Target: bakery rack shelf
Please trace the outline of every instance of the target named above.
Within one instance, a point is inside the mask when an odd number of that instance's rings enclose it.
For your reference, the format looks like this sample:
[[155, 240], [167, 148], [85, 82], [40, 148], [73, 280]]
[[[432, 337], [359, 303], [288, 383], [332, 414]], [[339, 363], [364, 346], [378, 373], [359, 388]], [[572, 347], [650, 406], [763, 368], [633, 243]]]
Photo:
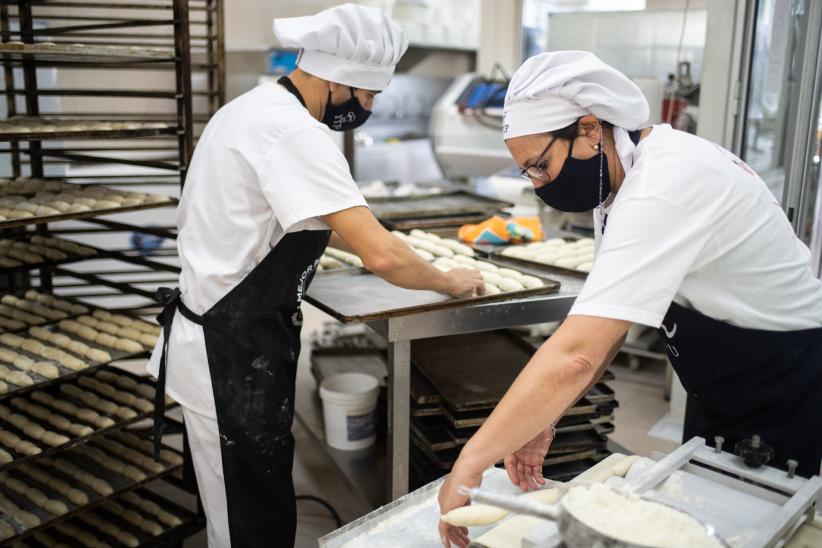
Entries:
[[95, 44], [68, 44], [49, 42], [42, 42], [26, 44], [22, 42], [1, 42], [0, 47], [0, 58], [7, 60], [22, 60], [28, 57], [37, 60], [68, 60], [80, 63], [87, 61], [98, 62], [104, 62], [111, 61], [122, 62], [126, 61], [135, 63], [150, 62], [174, 62], [174, 50], [134, 46], [106, 46]]
[[[173, 546], [204, 528], [205, 521], [202, 515], [193, 513], [145, 487], [140, 487], [131, 492], [140, 499], [147, 500], [177, 519], [177, 522], [166, 516], [167, 525], [171, 527], [156, 537], [120, 517], [112, 514], [99, 507], [85, 510], [67, 521], [80, 528], [95, 523], [92, 534], [103, 544], [111, 546], [128, 546], [124, 543], [126, 539], [140, 548], [147, 548], [157, 546]], [[60, 532], [54, 525], [43, 529], [40, 533], [29, 536], [26, 540], [27, 545], [37, 548], [50, 548], [58, 543], [70, 543], [78, 540], [66, 531]], [[143, 503], [135, 504], [136, 498], [122, 495], [111, 499], [116, 503], [133, 511], [142, 511], [143, 517], [157, 521], [156, 515], [146, 512], [147, 506]], [[105, 525], [100, 526], [94, 516], [98, 517], [119, 529], [119, 533]], [[132, 536], [123, 538], [123, 532]], [[100, 527], [109, 531], [103, 531]]]
[[[141, 476], [127, 476], [104, 467], [88, 456], [87, 446], [76, 446], [66, 451], [59, 457], [49, 457], [31, 466], [39, 471], [62, 480], [83, 493], [88, 501], [83, 504], [76, 504], [50, 487], [31, 478], [28, 473], [17, 473], [13, 470], [5, 472], [5, 476], [11, 476], [29, 485], [35, 486], [50, 499], [62, 503], [69, 511], [55, 514], [38, 507], [28, 499], [6, 488], [4, 494], [6, 500], [10, 500], [18, 508], [33, 515], [39, 523], [23, 524], [0, 512], [0, 521], [14, 528], [15, 535], [3, 541], [9, 543], [26, 538], [40, 531], [60, 524], [80, 514], [101, 506], [107, 509], [107, 504], [114, 499], [172, 474], [182, 468], [183, 454], [167, 446], [163, 446], [164, 455], [169, 457], [173, 455], [174, 463], [161, 459], [162, 470], [156, 471], [137, 465], [131, 465], [132, 469], [137, 468]], [[54, 465], [58, 460], [71, 462], [73, 468], [93, 474], [107, 483], [110, 487], [103, 493], [77, 481], [70, 475]], [[109, 435], [110, 440], [140, 453], [146, 458], [151, 459], [150, 451], [125, 443], [123, 433], [115, 432]], [[111, 453], [104, 451], [111, 458]], [[130, 462], [123, 459], [121, 463]], [[96, 444], [94, 449], [100, 449]]]
[[[112, 424], [105, 426], [98, 426], [87, 421], [78, 423], [89, 427], [94, 431], [81, 435], [68, 435], [72, 433], [63, 430], [58, 433], [70, 439], [64, 443], [53, 446], [47, 446], [23, 432], [0, 415], [0, 429], [11, 432], [24, 441], [38, 445], [41, 451], [35, 454], [23, 454], [17, 452], [0, 442], [0, 448], [12, 455], [13, 460], [0, 464], [0, 473], [26, 463], [30, 463], [59, 454], [76, 446], [85, 444], [95, 439], [121, 430], [152, 417], [153, 408], [143, 411], [138, 410], [129, 418], [122, 418], [114, 414], [106, 414], [98, 410], [95, 412], [101, 417], [111, 419]], [[11, 412], [25, 416], [26, 412], [14, 404], [24, 400], [28, 404], [50, 408], [42, 403], [42, 399], [33, 399], [30, 393], [27, 397], [17, 396], [22, 399], [16, 402], [0, 401], [0, 412], [5, 414]], [[40, 392], [69, 402], [79, 407], [83, 407], [89, 405], [75, 397], [66, 395], [53, 383], [49, 386], [37, 387]], [[105, 367], [103, 371], [132, 380], [140, 385], [151, 386], [138, 376], [130, 374], [119, 369]], [[77, 387], [80, 375], [67, 379], [60, 379], [60, 384], [68, 383]], [[39, 418], [36, 422], [45, 428], [54, 431], [55, 427]], [[179, 405], [169, 398], [166, 403], [166, 409], [173, 409]], [[83, 371], [82, 375], [91, 378], [96, 378], [91, 371]], [[65, 416], [64, 412], [54, 408], [55, 412]]]
[[164, 135], [176, 135], [176, 129], [162, 122], [129, 122], [103, 121], [90, 123], [86, 120], [70, 120], [62, 119], [56, 120], [43, 118], [29, 119], [19, 122], [12, 118], [6, 121], [0, 122], [0, 141], [64, 140], [152, 137]]
[[64, 213], [49, 215], [36, 216], [25, 218], [0, 221], [0, 229], [16, 228], [25, 226], [43, 224], [71, 220], [90, 220], [95, 219], [102, 215], [106, 215], [151, 209], [162, 207], [176, 206], [177, 201], [173, 199], [169, 199], [163, 202], [147, 203], [139, 205], [124, 207], [123, 206], [103, 209], [85, 211], [74, 213]]
[[[0, 373], [30, 374], [28, 386], [5, 384], [15, 389], [0, 397], [1, 412], [18, 414], [33, 423], [0, 419], [0, 425], [20, 441], [36, 445], [41, 453], [28, 455], [11, 448], [6, 452], [12, 461], [0, 466], [0, 479], [23, 479], [28, 469], [45, 468], [57, 477], [64, 473], [49, 464], [61, 459], [85, 463], [82, 467], [100, 477], [109, 474], [103, 463], [90, 461], [83, 453], [91, 454], [149, 417], [154, 403], [147, 397], [151, 380], [131, 376], [111, 363], [146, 355], [155, 340], [141, 339], [139, 348], [113, 349], [106, 332], [80, 334], [75, 323], [93, 326], [94, 314], [108, 311], [93, 306], [112, 296], [140, 297], [141, 305], [117, 303], [145, 316], [157, 312], [153, 288], [179, 272], [173, 246], [155, 249], [158, 238], [173, 240], [177, 236], [165, 220], [152, 227], [164, 208], [175, 207], [199, 131], [225, 100], [223, 0], [56, 0], [52, 1], [0, 0], [0, 53], [8, 118], [0, 122], [0, 159], [10, 164], [10, 179], [0, 184], [0, 238], [46, 238], [58, 235], [94, 248], [93, 263], [52, 261], [13, 266], [16, 270], [0, 270], [3, 291], [11, 292], [0, 305], [0, 337], [0, 357], [14, 358]], [[22, 528], [8, 518], [8, 506], [0, 506], [0, 541], [11, 524], [17, 539], [26, 537], [26, 545], [44, 545], [40, 531], [73, 545], [80, 541], [71, 532], [93, 533], [113, 546], [120, 540], [95, 530], [95, 514], [131, 533], [142, 547], [180, 542], [204, 525], [201, 506], [190, 512], [143, 490], [139, 492], [179, 517], [181, 522], [150, 535], [113, 516], [105, 505], [120, 493], [131, 492], [147, 481], [162, 478], [157, 487], [178, 486], [196, 496], [196, 489], [184, 469], [182, 486], [178, 477], [180, 455], [173, 452], [175, 462], [138, 480], [110, 477], [112, 492], [77, 505], [48, 494], [68, 505], [69, 512], [46, 515], [4, 485], [0, 492], [18, 506], [38, 517], [37, 527]], [[65, 391], [81, 388], [111, 402], [120, 401], [97, 392], [100, 375], [115, 374], [143, 386], [143, 406], [115, 416], [94, 407], [95, 400]], [[12, 298], [23, 299], [31, 287], [48, 292], [85, 309], [69, 310], [64, 318], [23, 316]], [[75, 407], [52, 408], [48, 397], [97, 411], [103, 423], [91, 423], [67, 412]], [[147, 244], [124, 250], [123, 232]], [[65, 361], [42, 364], [44, 351]], [[49, 494], [49, 486], [30, 480], [36, 489]], [[64, 295], [93, 300], [80, 305]], [[146, 438], [140, 449], [146, 457], [151, 451]], [[37, 340], [55, 348], [56, 353], [37, 346]], [[144, 90], [143, 82], [166, 82]], [[20, 317], [37, 320], [35, 326], [19, 321]], [[26, 346], [8, 334], [27, 337]], [[171, 196], [156, 198], [157, 187]], [[98, 85], [75, 85], [98, 78]], [[98, 234], [107, 237], [106, 245], [99, 244]], [[155, 208], [158, 213], [136, 213]]]

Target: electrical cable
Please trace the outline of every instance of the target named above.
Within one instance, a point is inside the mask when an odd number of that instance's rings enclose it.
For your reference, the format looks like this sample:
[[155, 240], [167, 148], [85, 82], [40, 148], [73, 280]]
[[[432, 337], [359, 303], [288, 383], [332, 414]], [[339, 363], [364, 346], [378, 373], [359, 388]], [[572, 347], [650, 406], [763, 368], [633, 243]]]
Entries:
[[343, 526], [343, 523], [338, 513], [332, 505], [328, 502], [322, 498], [311, 495], [299, 495], [295, 497], [295, 501], [305, 500], [314, 502], [324, 507], [329, 513], [332, 517], [336, 523], [336, 527], [339, 528]]

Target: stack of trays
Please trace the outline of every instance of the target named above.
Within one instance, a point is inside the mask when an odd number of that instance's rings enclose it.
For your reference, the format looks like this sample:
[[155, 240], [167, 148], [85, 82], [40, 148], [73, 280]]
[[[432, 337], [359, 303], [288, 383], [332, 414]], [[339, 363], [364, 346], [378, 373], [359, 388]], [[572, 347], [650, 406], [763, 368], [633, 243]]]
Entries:
[[[533, 346], [509, 331], [493, 332], [414, 341], [412, 345], [412, 373], [411, 462], [417, 483], [423, 485], [447, 473], [455, 462], [461, 448], [487, 418], [534, 352]], [[607, 372], [587, 395], [573, 406], [557, 425], [557, 434], [542, 469], [546, 478], [567, 480], [607, 456], [607, 434], [613, 431], [613, 412], [617, 404], [612, 390], [603, 382], [614, 377]]]

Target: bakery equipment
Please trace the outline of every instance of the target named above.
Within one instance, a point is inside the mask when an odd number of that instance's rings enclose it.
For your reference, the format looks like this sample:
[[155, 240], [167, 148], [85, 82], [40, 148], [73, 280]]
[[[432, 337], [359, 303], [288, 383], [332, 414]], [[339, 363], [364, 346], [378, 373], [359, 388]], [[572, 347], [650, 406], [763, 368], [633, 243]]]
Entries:
[[[613, 487], [639, 494], [644, 498], [676, 508], [713, 527], [718, 535], [728, 546], [742, 548], [781, 546], [791, 546], [790, 539], [798, 529], [813, 518], [816, 504], [822, 495], [822, 479], [818, 475], [808, 479], [771, 467], [750, 468], [737, 455], [722, 451], [722, 439], [717, 440], [715, 448], [708, 447], [703, 439], [696, 437], [669, 454], [652, 459], [639, 459], [624, 478], [611, 478], [607, 483]], [[556, 533], [545, 528], [524, 539], [521, 545], [535, 548], [553, 546]]]
[[[804, 545], [791, 537], [809, 537], [816, 504], [822, 496], [822, 480], [818, 475], [807, 479], [767, 466], [756, 469], [747, 468], [739, 457], [716, 448], [708, 447], [702, 438], [694, 438], [670, 453], [636, 460], [624, 477], [613, 476], [604, 481], [609, 486], [642, 494], [647, 499], [664, 504], [687, 513], [699, 521], [712, 526], [717, 536], [729, 546], [747, 548], [780, 546], [799, 548]], [[419, 547], [435, 545], [438, 539], [436, 528], [439, 517], [436, 497], [442, 478], [375, 511], [320, 539], [320, 547], [327, 548], [370, 546], [374, 547], [396, 545]], [[530, 548], [557, 546], [557, 525], [551, 520], [531, 521], [526, 528], [523, 516], [511, 515], [493, 526], [470, 527], [470, 534], [475, 546]], [[510, 484], [503, 470], [491, 469], [484, 474], [482, 488], [500, 495], [516, 495], [522, 493]], [[501, 537], [492, 532], [507, 527], [514, 532], [503, 545], [495, 541]]]

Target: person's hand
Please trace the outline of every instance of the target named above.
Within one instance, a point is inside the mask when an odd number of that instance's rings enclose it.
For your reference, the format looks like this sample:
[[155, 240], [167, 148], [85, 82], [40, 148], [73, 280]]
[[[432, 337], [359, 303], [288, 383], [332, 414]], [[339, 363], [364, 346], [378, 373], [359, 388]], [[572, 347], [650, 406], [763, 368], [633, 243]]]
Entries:
[[[481, 484], [482, 472], [472, 472], [468, 466], [458, 459], [451, 471], [439, 489], [438, 499], [441, 515], [444, 515], [452, 510], [469, 504], [469, 498], [459, 493], [461, 487], [477, 487]], [[439, 525], [440, 538], [444, 547], [449, 548], [452, 544], [460, 548], [465, 548], [470, 542], [467, 528], [454, 526], [440, 520]]]
[[485, 291], [485, 283], [480, 271], [474, 269], [464, 268], [456, 268], [445, 273], [451, 280], [445, 292], [453, 297], [458, 298], [470, 297], [476, 295], [483, 295]]
[[525, 491], [536, 489], [545, 483], [542, 473], [543, 462], [553, 439], [555, 432], [554, 426], [550, 426], [515, 452], [505, 457], [504, 462], [509, 478], [513, 484], [518, 486]]

